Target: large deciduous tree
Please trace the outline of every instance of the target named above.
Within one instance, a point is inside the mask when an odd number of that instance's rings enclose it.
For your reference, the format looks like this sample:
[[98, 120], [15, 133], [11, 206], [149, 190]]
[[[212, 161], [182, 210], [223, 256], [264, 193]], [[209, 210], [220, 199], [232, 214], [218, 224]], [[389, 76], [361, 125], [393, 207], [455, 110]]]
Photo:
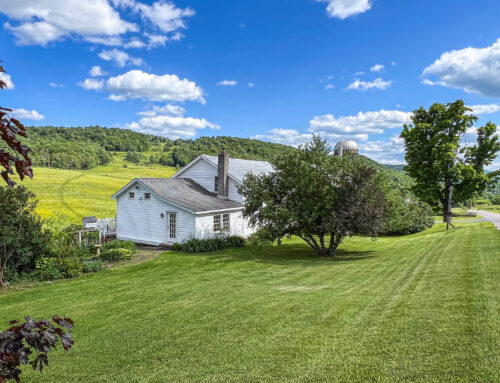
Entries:
[[[22, 123], [8, 114], [13, 110], [4, 107], [0, 107], [0, 164], [4, 169], [0, 171], [1, 176], [10, 187], [16, 184], [9, 176], [14, 174], [14, 168], [22, 181], [26, 175], [32, 178], [31, 161], [29, 157], [29, 148], [20, 142], [19, 137], [26, 137], [26, 129]], [[0, 89], [4, 89], [7, 85], [4, 81], [0, 80]], [[5, 72], [4, 68], [0, 64], [0, 72]]]
[[498, 177], [500, 171], [485, 173], [485, 166], [489, 165], [496, 157], [500, 147], [496, 133], [496, 126], [490, 122], [484, 126], [477, 129], [477, 143], [471, 146], [465, 145], [463, 140], [467, 130], [472, 128], [474, 123], [478, 118], [471, 113], [473, 109], [467, 108], [461, 99], [453, 103], [443, 104], [435, 103], [429, 109], [419, 108], [413, 112], [412, 123], [404, 126], [401, 136], [404, 140], [406, 151], [405, 159], [407, 163], [406, 170], [415, 181], [413, 188], [415, 194], [434, 208], [443, 212], [443, 221], [447, 222], [451, 214], [450, 209], [452, 195], [455, 202], [464, 202], [493, 184]]
[[298, 150], [281, 155], [275, 162], [275, 172], [267, 175], [248, 175], [239, 189], [245, 200], [245, 209], [244, 214], [251, 226], [260, 228], [268, 233], [268, 238], [278, 239], [286, 233], [300, 236], [319, 256], [334, 256], [339, 245], [346, 236], [356, 234], [375, 236], [383, 227], [385, 199], [381, 183], [376, 170], [361, 159], [355, 156], [336, 157], [329, 154], [331, 150], [326, 143], [318, 137], [314, 137], [313, 141]]
[[50, 252], [50, 233], [43, 229], [41, 219], [35, 212], [36, 204], [35, 195], [23, 186], [17, 186], [15, 187], [0, 187], [0, 288], [4, 287], [6, 282], [6, 272], [15, 273], [33, 269], [36, 257], [44, 256]]

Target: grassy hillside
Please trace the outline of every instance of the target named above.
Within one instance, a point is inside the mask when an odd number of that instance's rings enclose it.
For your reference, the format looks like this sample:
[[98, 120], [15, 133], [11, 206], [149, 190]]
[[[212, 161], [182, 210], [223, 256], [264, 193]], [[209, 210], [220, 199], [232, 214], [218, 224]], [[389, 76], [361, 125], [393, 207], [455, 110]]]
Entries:
[[[100, 218], [115, 217], [116, 201], [112, 200], [111, 196], [133, 178], [140, 177], [169, 177], [177, 171], [173, 168], [158, 165], [144, 166], [138, 166], [128, 162], [124, 162], [124, 153], [115, 152], [112, 161], [109, 165], [99, 166], [90, 170], [69, 170], [38, 167], [34, 168], [34, 180], [27, 179], [22, 183], [36, 194], [39, 201], [38, 212], [45, 218], [57, 215], [66, 215], [71, 222], [80, 223], [83, 217], [96, 215]], [[125, 163], [127, 168], [122, 167]]]
[[112, 269], [71, 280], [39, 284], [34, 288], [0, 294], [0, 323], [7, 328], [7, 321], [28, 314], [41, 318], [57, 313], [71, 316], [75, 321], [75, 346], [69, 356], [60, 349], [50, 355], [50, 365], [41, 375], [27, 367], [22, 377], [23, 382], [370, 382], [500, 382], [500, 283], [500, 232], [483, 223], [457, 223], [457, 229], [446, 232], [442, 223], [420, 234], [403, 237], [381, 238], [374, 242], [367, 238], [350, 238], [340, 247], [341, 259], [317, 259], [307, 246], [293, 239], [279, 248], [248, 248], [195, 255], [167, 252], [154, 261]]

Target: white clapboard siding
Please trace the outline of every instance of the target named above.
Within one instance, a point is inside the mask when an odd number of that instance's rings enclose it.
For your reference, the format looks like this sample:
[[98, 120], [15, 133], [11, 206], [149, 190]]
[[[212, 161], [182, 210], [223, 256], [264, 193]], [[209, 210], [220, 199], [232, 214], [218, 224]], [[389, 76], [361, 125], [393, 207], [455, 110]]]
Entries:
[[[214, 237], [213, 236], [218, 233], [214, 233], [214, 215], [221, 215], [221, 226], [222, 224], [222, 213], [217, 214], [196, 215], [196, 237], [201, 239]], [[230, 234], [233, 235], [244, 236], [245, 227], [243, 226], [244, 222], [243, 220], [241, 211], [228, 213], [230, 214]]]
[[[149, 200], [144, 199], [144, 193], [148, 192], [142, 187], [136, 190], [135, 185], [130, 185], [132, 186], [117, 198], [117, 215], [116, 219], [117, 231], [117, 238], [124, 240], [131, 240], [135, 242], [156, 245], [163, 243], [173, 242], [167, 239], [167, 212], [177, 212], [177, 241], [182, 242], [192, 238], [195, 234], [195, 221], [194, 214], [178, 208], [161, 200], [151, 193]], [[129, 199], [129, 192], [134, 192], [134, 199]]]
[[239, 193], [237, 189], [237, 184], [233, 179], [229, 179], [228, 186], [228, 198], [231, 200], [241, 203], [243, 202], [242, 196]]
[[215, 192], [215, 178], [218, 173], [216, 168], [205, 160], [201, 159], [191, 167], [182, 173], [179, 177], [182, 178], [190, 178], [211, 192]]

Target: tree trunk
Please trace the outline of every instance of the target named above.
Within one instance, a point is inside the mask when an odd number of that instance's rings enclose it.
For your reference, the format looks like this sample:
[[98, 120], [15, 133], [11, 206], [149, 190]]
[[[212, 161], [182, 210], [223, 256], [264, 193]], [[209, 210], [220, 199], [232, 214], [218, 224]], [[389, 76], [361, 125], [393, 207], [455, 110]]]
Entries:
[[446, 223], [447, 221], [447, 200], [443, 200], [442, 202], [441, 200], [442, 205], [442, 209], [443, 223]]
[[0, 256], [0, 289], [1, 289], [6, 286], [5, 276], [5, 272], [9, 258], [12, 256], [12, 252], [8, 252], [6, 246], [4, 245], [2, 254]]
[[441, 201], [443, 212], [443, 223], [447, 223], [451, 222], [451, 217], [452, 213], [451, 210], [452, 196], [453, 186], [450, 181], [446, 181], [445, 184], [444, 197], [443, 195]]
[[451, 223], [452, 219], [452, 200], [453, 186], [452, 184], [449, 188], [448, 196], [447, 201], [447, 223], [446, 230], [448, 230], [450, 226], [454, 228], [456, 227]]
[[342, 241], [343, 240], [343, 236], [337, 235], [337, 236], [333, 233], [331, 233], [330, 236], [330, 242], [328, 250], [330, 256], [335, 256], [336, 250]]
[[5, 268], [6, 270], [7, 261], [5, 251], [4, 253], [0, 259], [0, 289], [3, 289], [1, 288], [5, 287]]

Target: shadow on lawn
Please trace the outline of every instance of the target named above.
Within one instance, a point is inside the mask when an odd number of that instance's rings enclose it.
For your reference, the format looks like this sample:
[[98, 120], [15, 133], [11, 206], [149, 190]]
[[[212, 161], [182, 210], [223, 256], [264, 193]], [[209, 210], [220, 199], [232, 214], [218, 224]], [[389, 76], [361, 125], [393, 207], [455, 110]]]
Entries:
[[335, 257], [320, 257], [311, 249], [305, 245], [293, 244], [284, 244], [280, 246], [255, 247], [249, 245], [244, 248], [222, 250], [222, 251], [195, 254], [184, 254], [190, 256], [212, 257], [219, 262], [258, 262], [267, 264], [288, 265], [315, 266], [322, 266], [326, 264], [338, 264], [347, 263], [364, 260], [375, 256], [375, 251], [351, 251], [342, 249], [338, 249]]

